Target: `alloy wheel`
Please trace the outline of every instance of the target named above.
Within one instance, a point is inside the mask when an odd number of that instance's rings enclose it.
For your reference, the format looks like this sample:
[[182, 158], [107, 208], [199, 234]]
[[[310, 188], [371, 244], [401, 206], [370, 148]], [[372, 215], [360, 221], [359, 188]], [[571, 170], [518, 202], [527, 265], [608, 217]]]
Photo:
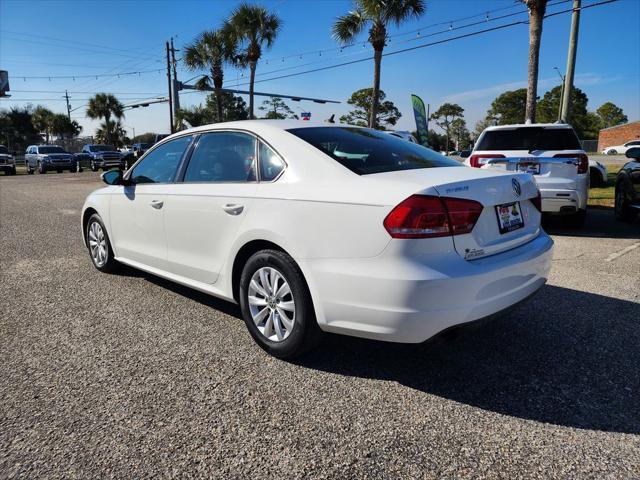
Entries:
[[95, 221], [90, 226], [88, 232], [88, 240], [91, 256], [93, 261], [97, 267], [101, 267], [106, 264], [108, 255], [108, 248], [106, 238], [102, 227], [99, 222]]
[[281, 272], [271, 267], [262, 267], [254, 273], [249, 284], [248, 293], [248, 304], [253, 321], [261, 334], [270, 341], [279, 342], [285, 340], [293, 330], [295, 323], [295, 301], [289, 284]]

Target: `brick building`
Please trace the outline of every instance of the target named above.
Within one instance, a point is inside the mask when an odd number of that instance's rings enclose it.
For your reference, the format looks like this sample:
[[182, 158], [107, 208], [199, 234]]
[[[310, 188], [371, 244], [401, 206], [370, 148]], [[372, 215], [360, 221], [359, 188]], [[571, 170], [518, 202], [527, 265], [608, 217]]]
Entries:
[[617, 145], [621, 145], [629, 141], [636, 140], [640, 140], [640, 121], [637, 121], [600, 130], [598, 141], [598, 151], [600, 152], [607, 147]]

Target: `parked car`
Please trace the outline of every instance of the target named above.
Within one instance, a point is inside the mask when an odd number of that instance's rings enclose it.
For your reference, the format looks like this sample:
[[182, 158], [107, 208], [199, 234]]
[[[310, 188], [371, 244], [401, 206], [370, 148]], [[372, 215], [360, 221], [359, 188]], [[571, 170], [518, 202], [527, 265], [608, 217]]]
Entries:
[[605, 166], [599, 162], [589, 158], [589, 168], [590, 184], [590, 188], [596, 187], [600, 187], [606, 185], [608, 178], [608, 174], [606, 166]]
[[464, 162], [469, 166], [479, 168], [504, 170], [512, 172], [520, 171], [530, 173], [534, 176], [542, 195], [542, 212], [561, 215], [565, 224], [570, 227], [578, 228], [582, 226], [586, 218], [589, 183], [589, 160], [570, 124], [526, 124], [495, 126], [486, 128], [478, 139], [471, 154]]
[[78, 167], [74, 155], [65, 151], [62, 147], [55, 145], [32, 145], [27, 148], [25, 155], [25, 164], [28, 174], [32, 174], [37, 170], [39, 174], [44, 174], [48, 171], [56, 170], [60, 174], [64, 169], [74, 173]]
[[631, 160], [624, 165], [618, 173], [616, 178], [615, 195], [615, 205], [614, 210], [616, 218], [621, 221], [632, 221], [640, 211], [640, 147], [633, 147], [626, 150], [626, 156]]
[[640, 140], [633, 140], [635, 141], [630, 141], [623, 144], [624, 145], [619, 145], [607, 147], [602, 150], [602, 153], [608, 155], [625, 154], [629, 148], [640, 146]]
[[88, 144], [83, 147], [82, 152], [83, 153], [89, 156], [90, 169], [95, 172], [99, 169], [106, 170], [113, 167], [124, 168], [125, 164], [122, 154], [111, 145], [93, 144]]
[[6, 146], [0, 144], [0, 171], [3, 171], [5, 175], [16, 175], [15, 159], [10, 153]]
[[540, 227], [540, 195], [532, 176], [527, 173], [506, 174], [467, 168], [426, 148], [372, 129], [305, 122], [258, 120], [209, 125], [178, 132], [153, 147], [133, 168], [124, 173], [114, 169], [101, 175], [108, 186], [89, 195], [81, 212], [82, 232], [95, 268], [106, 273], [123, 263], [239, 304], [250, 334], [263, 349], [278, 357], [293, 357], [314, 346], [324, 331], [389, 341], [418, 343], [448, 328], [496, 314], [529, 297], [545, 283], [550, 268], [553, 242]]
[[132, 149], [131, 150], [134, 155], [136, 159], [140, 158], [152, 145], [148, 143], [137, 143], [132, 145]]

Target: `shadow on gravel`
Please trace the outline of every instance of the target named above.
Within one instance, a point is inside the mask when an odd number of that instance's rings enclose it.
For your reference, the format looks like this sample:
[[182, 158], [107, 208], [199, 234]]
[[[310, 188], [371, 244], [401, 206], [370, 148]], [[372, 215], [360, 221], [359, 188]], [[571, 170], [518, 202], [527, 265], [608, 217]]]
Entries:
[[582, 229], [568, 228], [562, 225], [562, 217], [556, 216], [545, 216], [543, 219], [543, 227], [546, 232], [552, 235], [599, 238], [640, 239], [640, 214], [636, 219], [636, 221], [628, 223], [617, 221], [614, 215], [613, 208], [607, 207], [590, 207], [588, 210], [587, 219]]
[[400, 345], [330, 335], [322, 346], [296, 363], [304, 367], [342, 375], [393, 381], [414, 389], [505, 415], [576, 428], [640, 434], [640, 304], [553, 286], [545, 286], [535, 297], [503, 318], [479, 326], [461, 329], [456, 339], [437, 338], [420, 345]]
[[122, 264], [120, 269], [112, 274], [113, 275], [142, 278], [150, 282], [163, 288], [217, 310], [228, 315], [232, 316], [244, 321], [239, 306], [230, 302], [223, 300], [193, 289], [162, 278]]

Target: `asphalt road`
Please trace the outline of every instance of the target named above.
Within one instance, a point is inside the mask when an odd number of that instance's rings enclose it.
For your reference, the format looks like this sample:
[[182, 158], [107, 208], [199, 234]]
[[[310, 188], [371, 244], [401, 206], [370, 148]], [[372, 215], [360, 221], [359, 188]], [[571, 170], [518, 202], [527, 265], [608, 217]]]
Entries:
[[173, 477], [250, 478], [638, 478], [640, 474], [640, 224], [618, 225], [609, 210], [593, 210], [583, 232], [569, 232], [549, 223], [556, 245], [551, 280], [532, 301], [499, 320], [418, 346], [394, 345], [333, 336], [317, 351], [293, 364], [270, 358], [254, 345], [234, 306], [128, 268], [118, 275], [99, 274], [92, 266], [79, 236], [79, 212], [85, 195], [100, 185], [96, 173], [0, 177], [0, 478], [144, 478]]

